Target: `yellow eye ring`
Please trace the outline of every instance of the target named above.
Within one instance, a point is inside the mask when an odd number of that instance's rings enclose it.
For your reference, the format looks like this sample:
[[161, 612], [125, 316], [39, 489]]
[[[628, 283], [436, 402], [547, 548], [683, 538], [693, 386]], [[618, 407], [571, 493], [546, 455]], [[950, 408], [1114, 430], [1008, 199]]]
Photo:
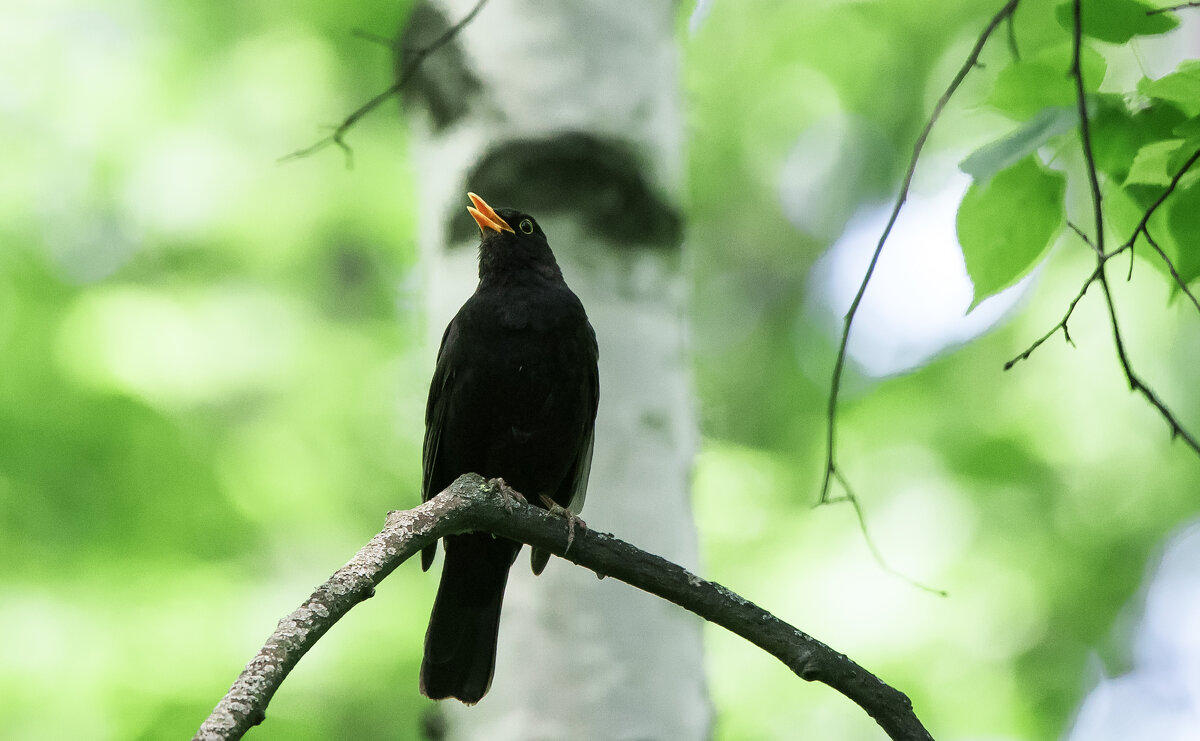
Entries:
[[519, 224], [519, 228], [523, 233], [528, 235], [533, 233], [534, 229], [532, 222], [528, 219], [523, 219]]

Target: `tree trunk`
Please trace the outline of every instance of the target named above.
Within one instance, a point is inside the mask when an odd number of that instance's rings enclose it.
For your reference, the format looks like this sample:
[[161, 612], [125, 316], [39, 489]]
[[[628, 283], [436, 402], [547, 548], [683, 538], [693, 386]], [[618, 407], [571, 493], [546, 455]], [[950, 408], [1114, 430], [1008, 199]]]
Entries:
[[[569, 283], [586, 306], [600, 343], [601, 397], [589, 494], [583, 515], [591, 527], [615, 534], [690, 568], [698, 561], [688, 484], [696, 437], [687, 362], [680, 201], [683, 137], [674, 5], [666, 0], [549, 2], [533, 0], [491, 0], [450, 44], [429, 54], [407, 91], [404, 106], [413, 130], [412, 158], [420, 196], [420, 243], [427, 280], [431, 343], [475, 286], [478, 230], [466, 211], [466, 190], [477, 192], [493, 206], [521, 208], [540, 220]], [[497, 669], [490, 694], [473, 709], [447, 703], [450, 739], [701, 739], [709, 737], [711, 712], [703, 676], [701, 625], [695, 617], [648, 595], [558, 561], [536, 579], [530, 574], [525, 550], [514, 566], [503, 611]], [[401, 59], [410, 59], [470, 12], [476, 0], [419, 2], [405, 28]]]

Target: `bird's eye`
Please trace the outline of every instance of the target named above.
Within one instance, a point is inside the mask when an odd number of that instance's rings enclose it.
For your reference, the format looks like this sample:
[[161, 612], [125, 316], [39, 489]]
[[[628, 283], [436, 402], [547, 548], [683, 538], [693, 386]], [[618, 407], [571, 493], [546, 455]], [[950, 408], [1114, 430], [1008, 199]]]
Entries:
[[530, 219], [523, 219], [519, 224], [520, 231], [526, 234], [532, 234], [534, 230], [533, 225]]

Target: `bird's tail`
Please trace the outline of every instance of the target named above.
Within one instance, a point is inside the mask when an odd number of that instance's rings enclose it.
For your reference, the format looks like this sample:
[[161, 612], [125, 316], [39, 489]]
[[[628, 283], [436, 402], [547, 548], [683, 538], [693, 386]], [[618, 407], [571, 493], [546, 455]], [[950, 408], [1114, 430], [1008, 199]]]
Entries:
[[489, 689], [494, 670], [500, 613], [509, 569], [521, 544], [486, 534], [466, 534], [446, 538], [444, 565], [425, 640], [424, 655], [420, 676], [420, 691], [431, 699], [456, 698], [467, 704], [477, 703]]

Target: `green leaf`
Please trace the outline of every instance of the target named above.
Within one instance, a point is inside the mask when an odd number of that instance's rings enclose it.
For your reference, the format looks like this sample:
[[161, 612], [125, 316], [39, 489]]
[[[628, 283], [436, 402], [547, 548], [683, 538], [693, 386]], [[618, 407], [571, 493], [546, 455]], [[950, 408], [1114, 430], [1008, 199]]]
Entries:
[[1139, 149], [1130, 168], [1128, 175], [1125, 180], [1125, 185], [1137, 184], [1158, 185], [1168, 185], [1171, 181], [1174, 171], [1169, 169], [1168, 163], [1185, 142], [1181, 139], [1167, 139], [1148, 144]]
[[[1151, 223], [1151, 232], [1165, 252], [1170, 258], [1176, 270], [1185, 283], [1191, 283], [1200, 277], [1200, 184], [1194, 184], [1190, 187], [1173, 192], [1164, 205], [1167, 211], [1166, 221], [1167, 229], [1155, 229], [1155, 224], [1160, 221], [1156, 216]], [[1175, 296], [1181, 290], [1175, 284], [1170, 295]]]
[[[1200, 151], [1200, 131], [1192, 132], [1180, 148], [1168, 159], [1166, 167], [1172, 177], [1182, 169], [1186, 163], [1190, 159]], [[1187, 171], [1180, 179], [1178, 188], [1188, 188], [1200, 180], [1200, 162], [1193, 162]]]
[[1138, 91], [1147, 96], [1172, 102], [1193, 117], [1200, 113], [1200, 60], [1188, 60], [1181, 63], [1176, 71], [1155, 80], [1144, 78], [1138, 83]]
[[1067, 106], [1045, 108], [1009, 134], [978, 149], [963, 160], [959, 166], [960, 170], [970, 175], [977, 181], [982, 181], [1033, 153], [1039, 147], [1052, 138], [1070, 130], [1078, 124], [1078, 114], [1076, 108]]
[[1029, 156], [983, 183], [973, 182], [961, 202], [956, 219], [957, 233], [968, 272], [974, 285], [974, 296], [969, 311], [988, 297], [1015, 283], [1031, 271], [1064, 227], [1065, 215], [1063, 200], [1066, 180], [1064, 175], [1044, 167], [1035, 156]]
[[[1072, 61], [1072, 48], [1068, 41], [1041, 50], [1034, 56], [1011, 63], [999, 72], [986, 103], [999, 111], [1019, 120], [1027, 119], [1050, 107], [1066, 107], [1074, 104], [1076, 95], [1070, 72]], [[1083, 68], [1085, 89], [1090, 92], [1097, 90], [1107, 71], [1107, 64], [1103, 56], [1095, 50], [1085, 47], [1081, 52], [1081, 64]]]
[[1142, 148], [1161, 140], [1188, 138], [1187, 134], [1176, 131], [1185, 119], [1184, 114], [1171, 103], [1159, 101], [1131, 108], [1123, 96], [1112, 94], [1101, 94], [1090, 97], [1096, 102], [1096, 114], [1090, 117], [1093, 149], [1096, 165], [1109, 179], [1119, 184], [1125, 182], [1135, 157]]
[[1190, 139], [1200, 137], [1200, 117], [1194, 117], [1179, 124], [1173, 129], [1173, 133], [1178, 136]]
[[[1200, 148], [1200, 137], [1194, 137], [1185, 141], [1174, 154], [1170, 156], [1166, 164], [1167, 170], [1173, 177]], [[1194, 162], [1180, 181], [1186, 186], [1191, 183], [1190, 178], [1200, 173], [1200, 167]]]
[[[1146, 12], [1156, 9], [1133, 0], [1084, 0], [1082, 10], [1083, 34], [1089, 37], [1116, 44], [1125, 44], [1135, 36], [1163, 34], [1179, 26], [1179, 20], [1171, 13], [1157, 13], [1149, 16]], [[1056, 19], [1063, 28], [1070, 30], [1074, 27], [1073, 2], [1067, 1], [1056, 7]]]
[[[1148, 231], [1186, 282], [1194, 282], [1200, 275], [1200, 184], [1179, 186], [1155, 212], [1148, 224]], [[1135, 185], [1105, 192], [1105, 218], [1113, 228], [1117, 243], [1123, 243], [1131, 237], [1146, 212], [1161, 196], [1164, 189], [1160, 186]], [[1137, 243], [1136, 254], [1163, 274], [1173, 284], [1170, 293], [1172, 299], [1180, 292], [1163, 260], [1146, 243], [1143, 236]]]
[[1105, 189], [1103, 196], [1103, 203], [1105, 219], [1112, 232], [1116, 244], [1123, 244], [1133, 233], [1147, 209], [1161, 191], [1161, 188], [1155, 189], [1157, 193], [1151, 197], [1149, 188], [1143, 186]]

